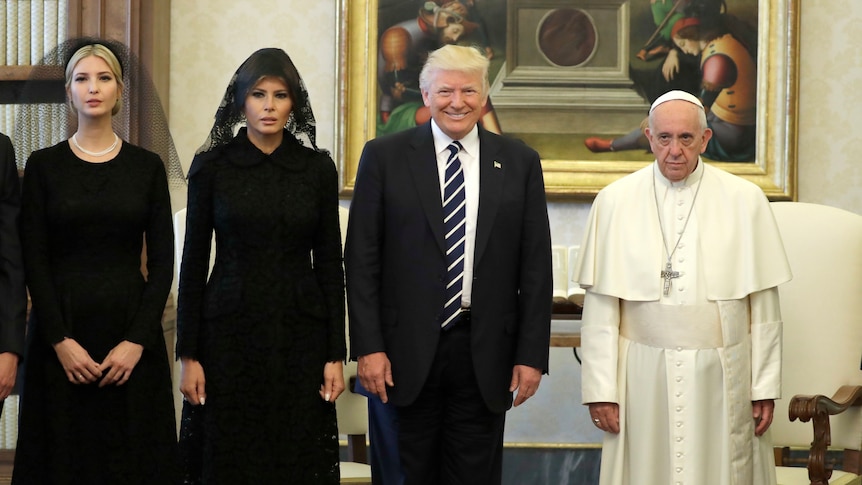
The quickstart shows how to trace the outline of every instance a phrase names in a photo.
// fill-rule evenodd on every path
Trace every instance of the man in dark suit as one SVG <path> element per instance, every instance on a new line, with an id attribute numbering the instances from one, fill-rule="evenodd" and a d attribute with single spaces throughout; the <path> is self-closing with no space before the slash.
<path id="1" fill-rule="evenodd" d="M 24 349 L 26 298 L 21 250 L 18 228 L 18 220 L 20 205 L 20 188 L 13 146 L 9 138 L 0 132 L 0 200 L 0 409 L 2 409 L 2 402 L 13 390 L 16 380 L 18 363 Z"/>
<path id="2" fill-rule="evenodd" d="M 360 381 L 369 392 L 396 406 L 399 425 L 399 447 L 407 484 L 500 484 L 505 412 L 513 405 L 520 405 L 535 393 L 548 364 L 552 284 L 549 224 L 539 154 L 522 143 L 495 135 L 476 125 L 488 97 L 488 60 L 474 48 L 448 45 L 431 53 L 419 77 L 424 103 L 431 109 L 432 122 L 367 142 L 360 161 L 350 215 L 345 252 L 352 359 L 358 359 Z"/>

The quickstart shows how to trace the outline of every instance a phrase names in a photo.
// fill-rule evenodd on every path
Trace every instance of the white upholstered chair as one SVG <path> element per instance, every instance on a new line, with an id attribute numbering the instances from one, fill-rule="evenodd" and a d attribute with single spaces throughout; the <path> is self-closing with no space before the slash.
<path id="1" fill-rule="evenodd" d="M 351 379 L 356 379 L 356 362 L 348 362 L 344 367 L 344 377 L 347 388 L 336 401 L 336 407 L 339 433 L 347 436 L 348 449 L 347 460 L 340 463 L 341 471 L 341 484 L 371 484 L 371 470 L 367 458 L 366 436 L 368 432 L 368 421 L 367 400 L 364 396 L 352 392 Z M 342 244 L 346 235 L 347 222 L 349 213 L 348 209 L 340 206 L 339 213 L 341 228 Z M 350 331 L 345 318 L 346 334 Z"/>
<path id="2" fill-rule="evenodd" d="M 775 417 L 771 430 L 776 449 L 776 463 L 796 467 L 778 466 L 778 485 L 812 484 L 817 485 L 862 484 L 860 454 L 862 447 L 862 319 L 862 216 L 827 206 L 795 202 L 774 202 L 772 207 L 782 235 L 793 273 L 793 280 L 780 287 L 781 310 L 784 323 L 784 338 L 782 390 L 784 398 L 776 402 Z M 808 457 L 794 462 L 790 457 L 792 450 L 808 450 Z M 842 461 L 843 471 L 831 471 L 833 456 Z"/>
<path id="3" fill-rule="evenodd" d="M 173 217 L 174 231 L 174 244 L 175 254 L 174 277 L 172 288 L 173 301 L 176 306 L 178 299 L 178 290 L 179 272 L 182 259 L 186 222 L 186 209 L 184 208 L 176 212 Z M 176 423 L 176 427 L 179 433 L 182 409 L 182 395 L 179 389 L 181 376 L 181 367 L 178 362 L 172 362 L 172 367 L 173 393 Z M 176 343 L 176 333 L 174 341 L 169 343 L 175 347 Z M 175 355 L 172 351 L 169 355 Z"/>
<path id="4" fill-rule="evenodd" d="M 347 460 L 340 462 L 341 478 L 341 484 L 371 484 L 371 469 L 367 462 L 366 438 L 368 427 L 367 400 L 364 396 L 354 393 L 350 390 L 350 378 L 356 376 L 356 362 L 350 362 L 345 368 L 345 384 L 349 387 L 336 401 L 336 408 L 339 433 L 347 436 L 348 449 Z"/>

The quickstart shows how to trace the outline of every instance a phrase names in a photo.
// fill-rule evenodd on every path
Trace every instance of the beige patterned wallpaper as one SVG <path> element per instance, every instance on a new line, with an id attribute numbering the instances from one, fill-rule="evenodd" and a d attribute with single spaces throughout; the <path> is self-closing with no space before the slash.
<path id="1" fill-rule="evenodd" d="M 331 149 L 334 145 L 335 107 L 336 27 L 337 0 L 244 0 L 209 0 L 205 2 L 174 0 L 172 5 L 170 121 L 176 144 L 185 168 L 189 164 L 195 150 L 204 140 L 211 125 L 213 115 L 227 82 L 238 65 L 255 49 L 268 46 L 283 47 L 292 57 L 307 83 L 317 118 L 320 145 Z M 862 166 L 856 155 L 862 147 L 862 52 L 855 43 L 862 20 L 862 3 L 858 0 L 798 0 L 801 4 L 798 190 L 799 200 L 825 204 L 862 214 Z M 568 245 L 579 242 L 589 203 L 551 203 L 550 208 L 554 243 Z"/>
<path id="2" fill-rule="evenodd" d="M 800 94 L 799 111 L 799 157 L 798 172 L 800 201 L 825 204 L 862 214 L 862 164 L 859 159 L 862 142 L 862 88 L 862 53 L 858 44 L 862 15 L 862 2 L 855 0 L 801 0 Z"/>

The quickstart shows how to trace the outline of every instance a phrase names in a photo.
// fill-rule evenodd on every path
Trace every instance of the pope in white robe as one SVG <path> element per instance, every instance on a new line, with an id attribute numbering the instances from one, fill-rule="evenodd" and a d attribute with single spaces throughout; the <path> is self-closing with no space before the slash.
<path id="1" fill-rule="evenodd" d="M 646 132 L 657 162 L 607 186 L 595 197 L 575 272 L 579 284 L 586 290 L 582 331 L 582 394 L 595 424 L 604 431 L 600 485 L 749 485 L 776 484 L 773 454 L 768 432 L 776 399 L 780 397 L 782 324 L 777 286 L 792 278 L 783 245 L 767 199 L 756 185 L 704 163 L 699 157 L 711 136 L 700 101 L 685 92 L 673 91 L 657 99 L 650 110 L 650 124 Z"/>

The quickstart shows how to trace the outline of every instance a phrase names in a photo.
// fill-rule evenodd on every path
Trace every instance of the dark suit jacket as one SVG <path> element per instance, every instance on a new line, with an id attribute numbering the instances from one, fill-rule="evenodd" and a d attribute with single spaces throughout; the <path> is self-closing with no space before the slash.
<path id="1" fill-rule="evenodd" d="M 0 352 L 13 352 L 21 356 L 24 352 L 24 344 L 26 301 L 22 256 L 18 225 L 20 205 L 20 186 L 13 146 L 7 135 L 0 134 Z"/>
<path id="2" fill-rule="evenodd" d="M 386 352 L 392 364 L 394 387 L 387 391 L 391 402 L 398 406 L 413 403 L 424 384 L 433 360 L 440 334 L 439 317 L 443 307 L 446 268 L 442 208 L 436 157 L 430 122 L 419 127 L 367 142 L 361 157 L 351 206 L 345 252 L 345 259 L 352 359 L 379 351 Z M 490 133 L 480 127 L 480 188 L 471 301 L 472 318 L 471 329 L 473 366 L 485 403 L 493 412 L 503 412 L 511 406 L 513 394 L 508 391 L 514 364 L 524 364 L 547 372 L 548 364 L 552 286 L 549 222 L 539 155 L 525 144 Z"/>

